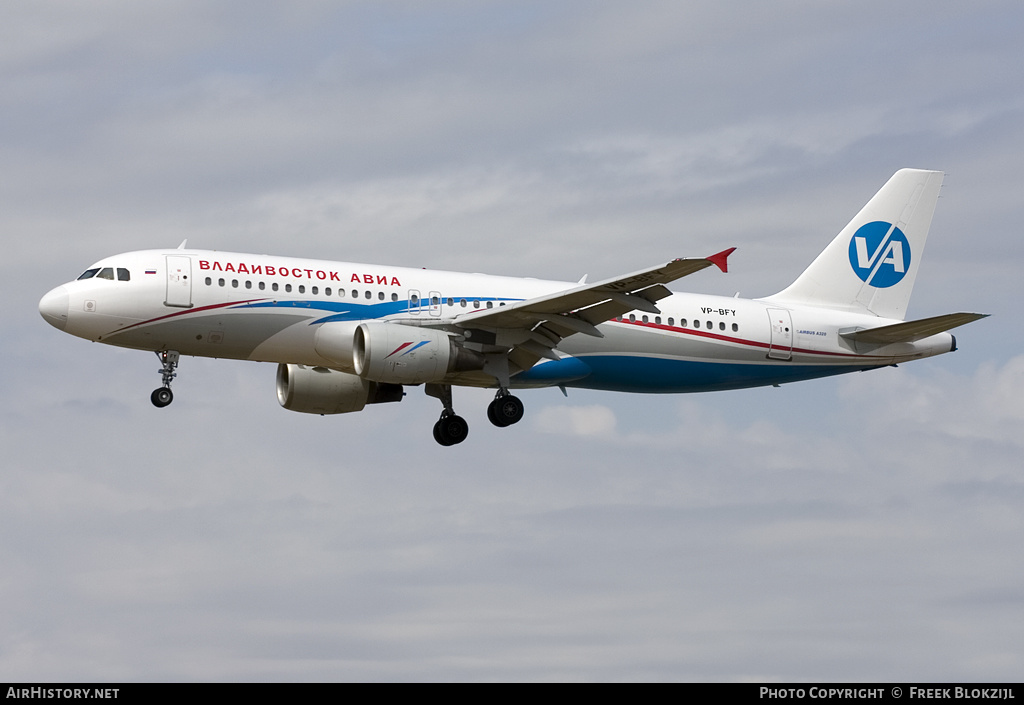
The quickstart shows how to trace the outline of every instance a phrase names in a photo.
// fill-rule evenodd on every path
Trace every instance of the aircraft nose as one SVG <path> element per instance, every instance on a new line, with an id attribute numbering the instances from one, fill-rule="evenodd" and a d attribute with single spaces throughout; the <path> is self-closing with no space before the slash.
<path id="1" fill-rule="evenodd" d="M 69 298 L 67 290 L 64 286 L 59 286 L 43 296 L 39 303 L 39 310 L 42 317 L 49 323 L 60 330 L 64 330 L 67 324 L 69 307 Z"/>

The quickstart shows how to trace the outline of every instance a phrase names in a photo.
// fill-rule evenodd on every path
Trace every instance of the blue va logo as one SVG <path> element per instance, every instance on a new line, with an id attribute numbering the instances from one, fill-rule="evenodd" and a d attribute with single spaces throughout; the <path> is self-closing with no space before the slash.
<path id="1" fill-rule="evenodd" d="M 900 282 L 908 271 L 911 261 L 911 248 L 905 235 L 897 226 L 881 221 L 876 221 L 860 226 L 849 243 L 849 259 L 853 270 L 861 280 L 872 286 L 879 288 L 888 288 Z"/>

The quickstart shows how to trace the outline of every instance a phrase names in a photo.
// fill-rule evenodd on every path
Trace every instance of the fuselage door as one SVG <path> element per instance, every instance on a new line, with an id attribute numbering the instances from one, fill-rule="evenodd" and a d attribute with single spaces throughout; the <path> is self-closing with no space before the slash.
<path id="1" fill-rule="evenodd" d="M 770 343 L 768 357 L 773 359 L 784 360 L 790 360 L 792 356 L 793 340 L 792 322 L 790 311 L 786 309 L 768 309 L 767 312 L 770 319 Z"/>
<path id="2" fill-rule="evenodd" d="M 173 255 L 167 255 L 166 260 L 167 278 L 165 304 L 166 306 L 187 308 L 192 307 L 192 291 L 191 260 L 189 256 Z"/>
<path id="3" fill-rule="evenodd" d="M 441 317 L 442 307 L 441 303 L 442 301 L 440 293 L 436 291 L 432 291 L 429 293 L 430 303 L 430 315 L 437 317 Z"/>

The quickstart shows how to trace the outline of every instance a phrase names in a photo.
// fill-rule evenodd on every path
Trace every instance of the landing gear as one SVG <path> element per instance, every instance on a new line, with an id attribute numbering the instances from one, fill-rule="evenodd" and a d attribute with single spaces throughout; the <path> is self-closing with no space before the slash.
<path id="1" fill-rule="evenodd" d="M 433 428 L 434 439 L 442 446 L 450 446 L 463 442 L 468 435 L 469 429 L 468 423 L 461 417 L 455 414 L 452 403 L 451 385 L 443 384 L 427 384 L 424 391 L 429 395 L 439 399 L 445 407 Z"/>
<path id="2" fill-rule="evenodd" d="M 491 423 L 498 427 L 507 427 L 520 421 L 524 414 L 524 406 L 519 398 L 510 394 L 507 389 L 500 389 L 487 408 L 487 416 Z"/>
<path id="3" fill-rule="evenodd" d="M 171 382 L 176 375 L 175 370 L 179 361 L 179 353 L 176 351 L 157 351 L 156 353 L 161 362 L 162 367 L 158 372 L 161 374 L 162 386 L 154 390 L 151 395 L 151 401 L 153 405 L 159 408 L 167 407 L 173 400 L 173 394 L 170 388 Z"/>
<path id="4" fill-rule="evenodd" d="M 444 411 L 433 427 L 433 435 L 435 440 L 442 446 L 451 446 L 462 442 L 468 436 L 469 428 L 468 423 L 460 416 L 453 413 L 449 415 Z"/>
<path id="5" fill-rule="evenodd" d="M 451 385 L 441 384 L 426 384 L 425 391 L 428 395 L 439 399 L 444 407 L 440 417 L 433 427 L 433 435 L 436 442 L 443 446 L 455 445 L 465 440 L 469 431 L 468 423 L 453 411 Z M 487 408 L 487 417 L 496 427 L 507 427 L 520 421 L 524 414 L 524 406 L 520 399 L 510 394 L 507 388 L 501 387 Z"/>

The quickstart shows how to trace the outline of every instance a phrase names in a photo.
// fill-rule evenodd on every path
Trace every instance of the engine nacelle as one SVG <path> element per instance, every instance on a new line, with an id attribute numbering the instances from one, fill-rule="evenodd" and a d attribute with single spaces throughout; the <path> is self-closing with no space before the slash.
<path id="1" fill-rule="evenodd" d="M 480 355 L 456 346 L 452 338 L 442 331 L 400 324 L 370 322 L 360 324 L 355 332 L 353 343 L 353 355 L 355 372 L 362 377 L 379 382 L 402 384 L 416 384 L 440 381 L 448 372 L 483 368 L 483 359 Z"/>
<path id="2" fill-rule="evenodd" d="M 320 367 L 310 367 L 294 364 L 279 364 L 276 383 L 278 400 L 282 407 L 292 411 L 325 415 L 361 411 L 366 404 L 400 401 L 403 396 L 402 386 L 395 384 L 382 384 L 351 374 Z"/>
<path id="3" fill-rule="evenodd" d="M 317 354 L 330 361 L 336 368 L 346 372 L 355 373 L 353 349 L 355 333 L 360 323 L 349 321 L 338 321 L 321 324 L 318 328 L 314 338 L 314 349 Z"/>

